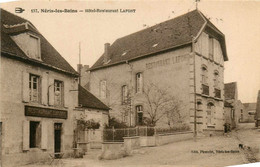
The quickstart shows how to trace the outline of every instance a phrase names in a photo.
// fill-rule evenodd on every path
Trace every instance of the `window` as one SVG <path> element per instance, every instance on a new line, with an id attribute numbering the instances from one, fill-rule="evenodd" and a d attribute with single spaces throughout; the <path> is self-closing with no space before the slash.
<path id="1" fill-rule="evenodd" d="M 207 67 L 206 66 L 202 66 L 202 84 L 207 84 L 208 74 Z"/>
<path id="2" fill-rule="evenodd" d="M 35 102 L 39 103 L 40 101 L 40 96 L 39 85 L 40 77 L 32 74 L 30 74 L 29 77 L 29 97 L 31 102 Z"/>
<path id="3" fill-rule="evenodd" d="M 122 86 L 122 104 L 126 104 L 128 100 L 128 90 L 127 85 L 123 85 L 125 86 Z"/>
<path id="4" fill-rule="evenodd" d="M 209 59 L 214 60 L 214 38 L 213 37 L 209 37 Z"/>
<path id="5" fill-rule="evenodd" d="M 29 42 L 28 47 L 29 45 L 27 53 L 29 56 L 30 57 L 36 59 L 41 59 L 40 54 L 40 42 L 38 37 L 31 35 L 29 35 Z"/>
<path id="6" fill-rule="evenodd" d="M 106 98 L 106 81 L 102 80 L 104 81 L 101 81 L 100 86 L 100 96 L 102 99 Z"/>
<path id="7" fill-rule="evenodd" d="M 213 124 L 213 120 L 214 116 L 213 118 L 214 113 L 213 108 L 214 110 L 214 104 L 212 103 L 208 103 L 207 108 L 207 125 L 212 125 Z"/>
<path id="8" fill-rule="evenodd" d="M 30 148 L 33 148 L 40 147 L 41 139 L 41 133 L 40 122 L 30 121 Z"/>
<path id="9" fill-rule="evenodd" d="M 207 95 L 209 95 L 209 86 L 202 84 L 202 94 Z"/>
<path id="10" fill-rule="evenodd" d="M 220 72 L 216 71 L 214 73 L 214 87 L 219 87 L 219 73 Z"/>
<path id="11" fill-rule="evenodd" d="M 137 73 L 136 76 L 136 92 L 138 93 L 143 91 L 143 78 L 142 73 Z"/>
<path id="12" fill-rule="evenodd" d="M 136 105 L 137 119 L 137 125 L 141 125 L 143 121 L 143 106 L 142 105 L 138 105 L 137 107 Z"/>
<path id="13" fill-rule="evenodd" d="M 216 99 L 217 98 L 221 98 L 221 91 L 220 90 L 215 88 L 214 90 L 215 94 Z"/>
<path id="14" fill-rule="evenodd" d="M 57 106 L 62 106 L 63 104 L 63 83 L 62 81 L 54 80 L 54 105 Z"/>
<path id="15" fill-rule="evenodd" d="M 235 114 L 234 109 L 231 109 L 231 119 L 234 119 L 235 118 Z"/>

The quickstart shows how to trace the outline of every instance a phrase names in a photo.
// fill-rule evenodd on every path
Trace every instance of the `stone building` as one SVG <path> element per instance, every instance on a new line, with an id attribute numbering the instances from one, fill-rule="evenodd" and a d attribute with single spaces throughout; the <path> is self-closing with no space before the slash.
<path id="1" fill-rule="evenodd" d="M 243 113 L 243 119 L 240 121 L 245 122 L 254 122 L 254 120 L 256 112 L 256 103 L 243 103 L 244 108 Z"/>
<path id="2" fill-rule="evenodd" d="M 78 74 L 69 64 L 52 46 L 37 29 L 31 22 L 27 20 L 1 9 L 1 97 L 1 115 L 0 119 L 2 132 L 1 148 L 2 158 L 2 166 L 17 166 L 42 160 L 49 159 L 49 154 L 56 152 L 63 152 L 65 157 L 72 153 L 73 141 L 73 109 L 78 106 L 78 94 L 76 90 L 78 89 Z"/>
<path id="3" fill-rule="evenodd" d="M 223 132 L 223 128 L 224 120 L 223 116 L 224 110 L 224 61 L 228 60 L 226 51 L 225 38 L 224 34 L 219 30 L 198 10 L 195 10 L 175 18 L 118 39 L 111 46 L 108 42 L 105 45 L 104 53 L 90 69 L 90 91 L 111 108 L 110 114 L 115 117 L 131 126 L 141 125 L 147 120 L 151 120 L 151 115 L 158 119 L 159 115 L 155 116 L 151 112 L 155 111 L 161 114 L 161 119 L 156 124 L 156 126 L 167 127 L 177 124 L 186 124 L 193 130 L 196 121 L 196 128 L 198 132 L 208 131 Z M 172 97 L 178 109 L 170 108 L 165 108 L 160 101 L 159 94 L 162 99 Z M 172 122 L 169 118 L 172 110 L 176 114 L 178 114 Z M 148 90 L 155 90 L 152 88 L 156 88 L 157 93 L 152 94 L 148 97 Z M 159 103 L 149 105 L 149 100 L 156 101 Z"/>
<path id="4" fill-rule="evenodd" d="M 225 104 L 225 119 L 227 124 L 228 122 L 231 126 L 231 128 L 235 128 L 240 121 L 243 120 L 243 116 L 244 108 L 243 104 L 238 98 L 238 93 L 237 84 L 236 82 L 232 82 L 230 83 L 226 83 L 224 86 Z"/>
<path id="5" fill-rule="evenodd" d="M 78 148 L 82 148 L 83 150 L 92 149 L 97 149 L 97 148 L 101 149 L 101 145 L 103 140 L 103 130 L 108 123 L 109 118 L 109 112 L 110 108 L 108 107 L 102 102 L 87 90 L 81 86 L 79 85 L 78 91 L 79 91 L 78 97 L 79 105 L 74 111 L 75 115 L 75 120 L 94 121 L 92 122 L 97 123 L 101 126 L 98 126 L 100 127 L 95 129 L 91 127 L 89 129 L 81 130 L 77 131 L 77 140 L 76 138 L 77 146 Z"/>

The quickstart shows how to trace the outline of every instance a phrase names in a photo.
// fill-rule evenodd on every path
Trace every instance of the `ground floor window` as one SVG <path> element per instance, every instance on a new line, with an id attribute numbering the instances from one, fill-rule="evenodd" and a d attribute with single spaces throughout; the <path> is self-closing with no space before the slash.
<path id="1" fill-rule="evenodd" d="M 208 103 L 207 106 L 207 125 L 213 125 L 214 113 L 214 104 L 212 103 Z"/>
<path id="2" fill-rule="evenodd" d="M 136 105 L 137 119 L 137 124 L 140 125 L 142 124 L 143 120 L 143 106 L 142 105 L 138 105 L 137 107 Z"/>
<path id="3" fill-rule="evenodd" d="M 40 122 L 32 121 L 30 121 L 30 148 L 33 148 L 40 147 L 41 139 L 41 133 Z"/>

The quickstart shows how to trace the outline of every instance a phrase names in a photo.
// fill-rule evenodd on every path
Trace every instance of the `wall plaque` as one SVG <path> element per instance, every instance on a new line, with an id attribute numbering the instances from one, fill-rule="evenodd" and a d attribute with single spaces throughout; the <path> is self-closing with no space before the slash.
<path id="1" fill-rule="evenodd" d="M 68 114 L 66 110 L 61 110 L 46 108 L 37 107 L 33 106 L 25 106 L 25 116 L 33 116 L 37 117 L 54 118 L 67 119 L 68 115 Z"/>

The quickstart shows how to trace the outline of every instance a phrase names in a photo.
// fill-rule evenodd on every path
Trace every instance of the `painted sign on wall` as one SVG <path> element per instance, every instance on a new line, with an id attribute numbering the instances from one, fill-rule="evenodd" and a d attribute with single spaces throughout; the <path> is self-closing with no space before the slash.
<path id="1" fill-rule="evenodd" d="M 60 110 L 47 108 L 43 108 L 31 106 L 25 106 L 25 116 L 32 116 L 39 117 L 54 118 L 67 119 L 67 117 L 68 115 L 66 110 Z"/>

